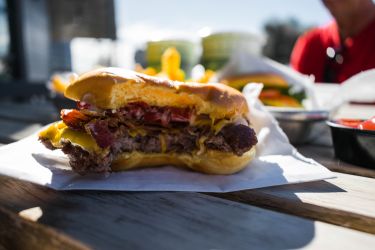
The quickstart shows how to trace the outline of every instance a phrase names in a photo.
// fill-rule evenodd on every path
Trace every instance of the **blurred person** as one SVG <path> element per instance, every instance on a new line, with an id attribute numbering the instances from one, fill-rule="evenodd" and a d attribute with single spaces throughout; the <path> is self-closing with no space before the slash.
<path id="1" fill-rule="evenodd" d="M 375 3 L 371 0 L 322 0 L 323 3 L 335 19 L 326 26 L 315 28 L 300 36 L 293 49 L 291 57 L 291 66 L 298 71 L 304 74 L 315 76 L 315 82 L 327 82 L 340 83 L 352 76 L 362 71 L 375 68 Z"/>

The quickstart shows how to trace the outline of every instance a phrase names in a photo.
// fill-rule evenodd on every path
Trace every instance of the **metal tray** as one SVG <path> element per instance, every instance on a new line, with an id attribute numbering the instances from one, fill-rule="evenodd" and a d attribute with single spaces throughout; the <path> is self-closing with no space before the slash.
<path id="1" fill-rule="evenodd" d="M 329 115 L 329 112 L 325 110 L 312 110 L 277 108 L 270 108 L 268 109 L 271 113 L 276 119 L 278 121 L 279 125 L 288 137 L 291 143 L 295 145 L 304 144 L 308 143 L 312 141 L 321 135 L 323 130 L 328 130 L 326 123 Z"/>

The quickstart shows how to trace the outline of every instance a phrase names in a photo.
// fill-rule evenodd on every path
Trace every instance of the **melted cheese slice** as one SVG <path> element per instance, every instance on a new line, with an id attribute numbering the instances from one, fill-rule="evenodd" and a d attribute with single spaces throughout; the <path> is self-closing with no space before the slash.
<path id="1" fill-rule="evenodd" d="M 85 150 L 90 152 L 101 151 L 101 149 L 96 143 L 94 139 L 88 134 L 84 132 L 80 131 L 73 130 L 68 127 L 61 121 L 52 124 L 44 130 L 39 133 L 39 137 L 42 139 L 47 139 L 51 142 L 54 147 L 58 148 L 62 148 L 62 141 L 67 140 L 71 142 L 74 146 L 79 146 Z"/>

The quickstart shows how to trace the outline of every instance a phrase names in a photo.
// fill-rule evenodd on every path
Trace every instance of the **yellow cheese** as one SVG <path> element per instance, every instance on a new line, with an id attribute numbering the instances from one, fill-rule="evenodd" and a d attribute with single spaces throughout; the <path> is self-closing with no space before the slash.
<path id="1" fill-rule="evenodd" d="M 133 128 L 128 130 L 129 135 L 132 137 L 136 137 L 138 134 L 142 136 L 146 136 L 147 135 L 147 131 L 144 129 L 139 127 L 137 128 Z"/>
<path id="2" fill-rule="evenodd" d="M 199 150 L 197 151 L 197 155 L 200 155 L 204 153 L 206 149 L 205 148 L 204 142 L 205 142 L 207 138 L 206 136 L 201 136 L 203 137 L 199 138 L 198 142 L 198 146 L 197 144 Z"/>
<path id="3" fill-rule="evenodd" d="M 88 134 L 85 133 L 85 132 L 73 130 L 68 127 L 61 121 L 52 124 L 46 129 L 40 132 L 39 135 L 40 138 L 50 140 L 53 146 L 58 148 L 62 147 L 61 141 L 65 139 L 66 140 L 70 141 L 73 145 L 77 145 L 90 152 L 101 151 L 100 147 L 96 143 L 94 139 Z"/>
<path id="4" fill-rule="evenodd" d="M 91 152 L 96 151 L 100 151 L 100 149 L 96 142 L 90 135 L 83 132 L 73 130 L 69 128 L 65 128 L 62 132 L 61 134 L 61 138 L 63 139 L 67 139 L 68 140 L 73 144 L 80 146 L 87 151 Z"/>
<path id="5" fill-rule="evenodd" d="M 233 122 L 231 120 L 227 120 L 223 119 L 221 120 L 216 124 L 213 127 L 213 129 L 215 133 L 215 135 L 219 133 L 223 127 L 224 127 L 228 124 Z"/>
<path id="6" fill-rule="evenodd" d="M 216 120 L 214 119 L 200 119 L 193 122 L 192 125 L 195 126 L 201 127 L 206 126 L 210 126 L 212 130 L 213 130 L 215 134 L 218 134 L 221 130 L 224 127 L 228 124 L 233 123 L 234 118 L 233 118 L 229 120 L 227 119 Z"/>
<path id="7" fill-rule="evenodd" d="M 54 146 L 59 141 L 61 137 L 61 133 L 67 126 L 61 121 L 51 124 L 48 128 L 47 128 L 39 133 L 39 137 L 43 139 L 49 139 Z"/>
<path id="8" fill-rule="evenodd" d="M 212 126 L 213 122 L 213 120 L 211 119 L 201 119 L 194 121 L 192 125 L 195 126 Z"/>
<path id="9" fill-rule="evenodd" d="M 165 138 L 164 134 L 159 134 L 159 138 L 161 145 L 161 149 L 162 153 L 165 153 L 167 149 L 167 147 Z"/>

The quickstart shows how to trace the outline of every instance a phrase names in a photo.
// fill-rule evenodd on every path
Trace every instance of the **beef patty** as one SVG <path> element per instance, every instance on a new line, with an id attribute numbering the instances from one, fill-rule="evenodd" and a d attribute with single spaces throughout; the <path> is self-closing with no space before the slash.
<path id="1" fill-rule="evenodd" d="M 170 153 L 174 152 L 191 154 L 194 151 L 199 150 L 204 145 L 205 149 L 209 149 L 227 152 L 231 152 L 239 156 L 251 149 L 257 143 L 257 139 L 253 129 L 245 125 L 238 124 L 238 125 L 231 124 L 224 127 L 219 133 L 215 134 L 207 127 L 189 127 L 174 131 L 168 131 L 168 133 L 163 133 L 163 137 L 160 136 L 161 131 L 156 130 L 150 131 L 144 136 L 140 135 L 132 136 L 129 133 L 129 129 L 126 125 L 121 125 L 115 128 L 108 128 L 104 134 L 111 137 L 111 142 L 109 146 L 109 150 L 104 151 L 100 154 L 90 153 L 79 147 L 67 141 L 63 143 L 63 152 L 68 155 L 72 167 L 77 173 L 84 174 L 90 172 L 106 172 L 110 171 L 110 165 L 112 161 L 119 153 L 137 151 L 147 153 Z M 54 148 L 49 141 L 42 142 L 49 148 Z M 103 126 L 103 120 L 99 123 Z M 199 142 L 202 138 L 203 142 Z"/>
<path id="2" fill-rule="evenodd" d="M 77 110 L 62 110 L 61 115 L 64 122 L 69 128 L 91 134 L 99 147 L 103 149 L 100 153 L 88 152 L 79 146 L 67 141 L 63 142 L 63 151 L 70 159 L 70 164 L 75 171 L 82 174 L 89 172 L 105 172 L 110 171 L 110 164 L 120 153 L 136 151 L 146 153 L 182 153 L 187 154 L 208 149 L 233 153 L 240 156 L 251 149 L 257 142 L 256 134 L 253 129 L 246 125 L 240 124 L 227 124 L 216 134 L 210 125 L 193 126 L 189 124 L 194 112 L 190 109 L 182 109 L 167 107 L 155 107 L 142 103 L 134 103 L 115 111 L 107 110 L 99 112 L 89 111 L 85 109 Z M 49 148 L 55 148 L 47 141 L 42 142 Z M 210 117 L 203 117 L 204 120 Z"/>

